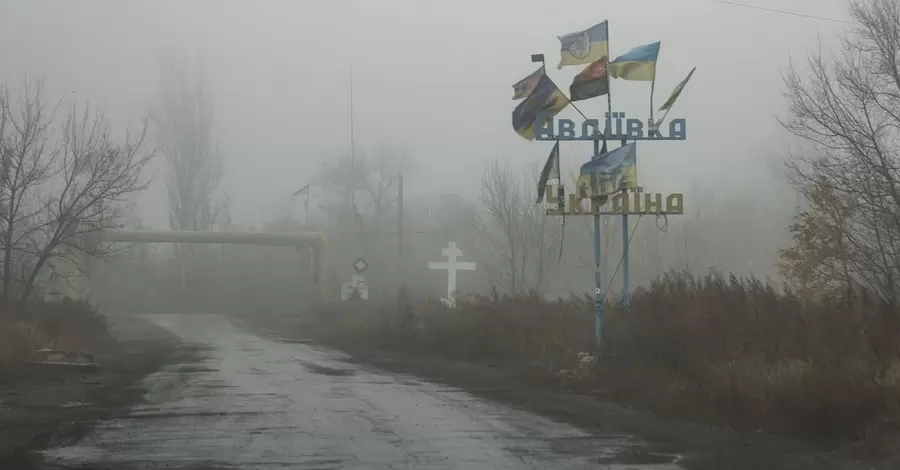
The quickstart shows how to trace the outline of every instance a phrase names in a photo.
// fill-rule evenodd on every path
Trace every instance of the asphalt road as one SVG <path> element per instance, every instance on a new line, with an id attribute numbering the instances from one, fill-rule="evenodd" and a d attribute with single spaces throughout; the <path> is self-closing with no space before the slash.
<path id="1" fill-rule="evenodd" d="M 343 354 L 305 344 L 261 336 L 235 326 L 227 317 L 212 315 L 152 315 L 146 318 L 178 335 L 196 350 L 190 358 L 147 377 L 144 384 L 148 391 L 146 403 L 132 409 L 125 418 L 100 424 L 74 445 L 44 450 L 45 468 L 112 469 L 159 468 L 324 469 L 381 469 L 412 468 L 445 469 L 677 469 L 678 456 L 653 455 L 642 451 L 644 445 L 623 434 L 591 434 L 565 424 L 480 399 L 464 392 L 398 375 L 391 375 L 348 362 Z"/>

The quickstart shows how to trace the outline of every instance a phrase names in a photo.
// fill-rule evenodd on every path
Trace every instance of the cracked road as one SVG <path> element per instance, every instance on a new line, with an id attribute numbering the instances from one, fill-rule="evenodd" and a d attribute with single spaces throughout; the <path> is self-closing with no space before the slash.
<path id="1" fill-rule="evenodd" d="M 76 444 L 44 450 L 45 469 L 223 468 L 257 469 L 386 469 L 409 468 L 446 469 L 677 469 L 678 456 L 654 455 L 641 451 L 643 444 L 625 435 L 595 435 L 552 420 L 481 399 L 461 391 L 399 375 L 392 375 L 348 362 L 346 355 L 306 344 L 261 335 L 235 326 L 227 317 L 215 315 L 149 315 L 145 318 L 181 337 L 186 347 L 196 350 L 189 360 L 171 365 L 145 379 L 146 403 L 132 408 L 124 418 L 99 424 Z M 623 460 L 622 455 L 642 456 Z"/>

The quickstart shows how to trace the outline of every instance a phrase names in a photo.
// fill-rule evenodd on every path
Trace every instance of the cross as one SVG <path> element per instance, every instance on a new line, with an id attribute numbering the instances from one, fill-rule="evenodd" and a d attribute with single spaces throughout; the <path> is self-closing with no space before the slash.
<path id="1" fill-rule="evenodd" d="M 442 255 L 448 259 L 447 261 L 435 262 L 428 262 L 428 268 L 435 270 L 441 269 L 448 271 L 448 293 L 446 299 L 452 304 L 454 304 L 454 294 L 456 290 L 456 279 L 458 270 L 476 270 L 476 263 L 472 262 L 458 262 L 457 258 L 462 256 L 463 252 L 457 246 L 456 242 L 449 242 L 448 246 L 442 249 Z"/>

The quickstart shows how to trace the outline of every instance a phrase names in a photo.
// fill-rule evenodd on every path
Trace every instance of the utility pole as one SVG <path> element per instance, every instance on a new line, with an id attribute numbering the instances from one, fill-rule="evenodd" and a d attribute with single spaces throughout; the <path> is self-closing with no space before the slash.
<path id="1" fill-rule="evenodd" d="M 402 172 L 398 177 L 398 227 L 397 231 L 398 235 L 398 260 L 399 282 L 402 287 L 404 284 L 404 279 L 405 269 L 403 255 L 403 218 L 404 214 L 403 209 L 403 177 Z"/>
<path id="2" fill-rule="evenodd" d="M 309 226 L 309 194 L 307 193 L 304 204 L 304 228 L 308 228 Z"/>
<path id="3" fill-rule="evenodd" d="M 351 66 L 350 71 L 349 96 L 349 126 L 350 140 L 349 144 L 350 156 L 350 194 L 351 216 L 354 221 L 356 212 L 355 203 L 355 144 L 354 121 L 353 92 L 353 72 Z"/>

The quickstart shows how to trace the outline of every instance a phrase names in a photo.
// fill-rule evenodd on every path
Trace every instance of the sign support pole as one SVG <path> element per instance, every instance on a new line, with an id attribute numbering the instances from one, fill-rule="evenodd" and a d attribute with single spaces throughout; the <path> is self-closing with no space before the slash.
<path id="1" fill-rule="evenodd" d="M 594 251 L 595 271 L 594 275 L 595 281 L 595 335 L 598 354 L 602 336 L 601 333 L 601 319 L 603 308 L 602 271 L 601 217 L 598 213 L 594 215 Z M 600 140 L 594 140 L 594 158 L 601 156 L 600 144 Z"/>
<path id="2" fill-rule="evenodd" d="M 623 294 L 622 301 L 624 306 L 630 306 L 629 273 L 629 236 L 628 211 L 624 211 L 622 215 L 622 229 L 623 251 Z M 623 198 L 627 198 L 628 195 L 627 190 L 622 190 Z"/>

